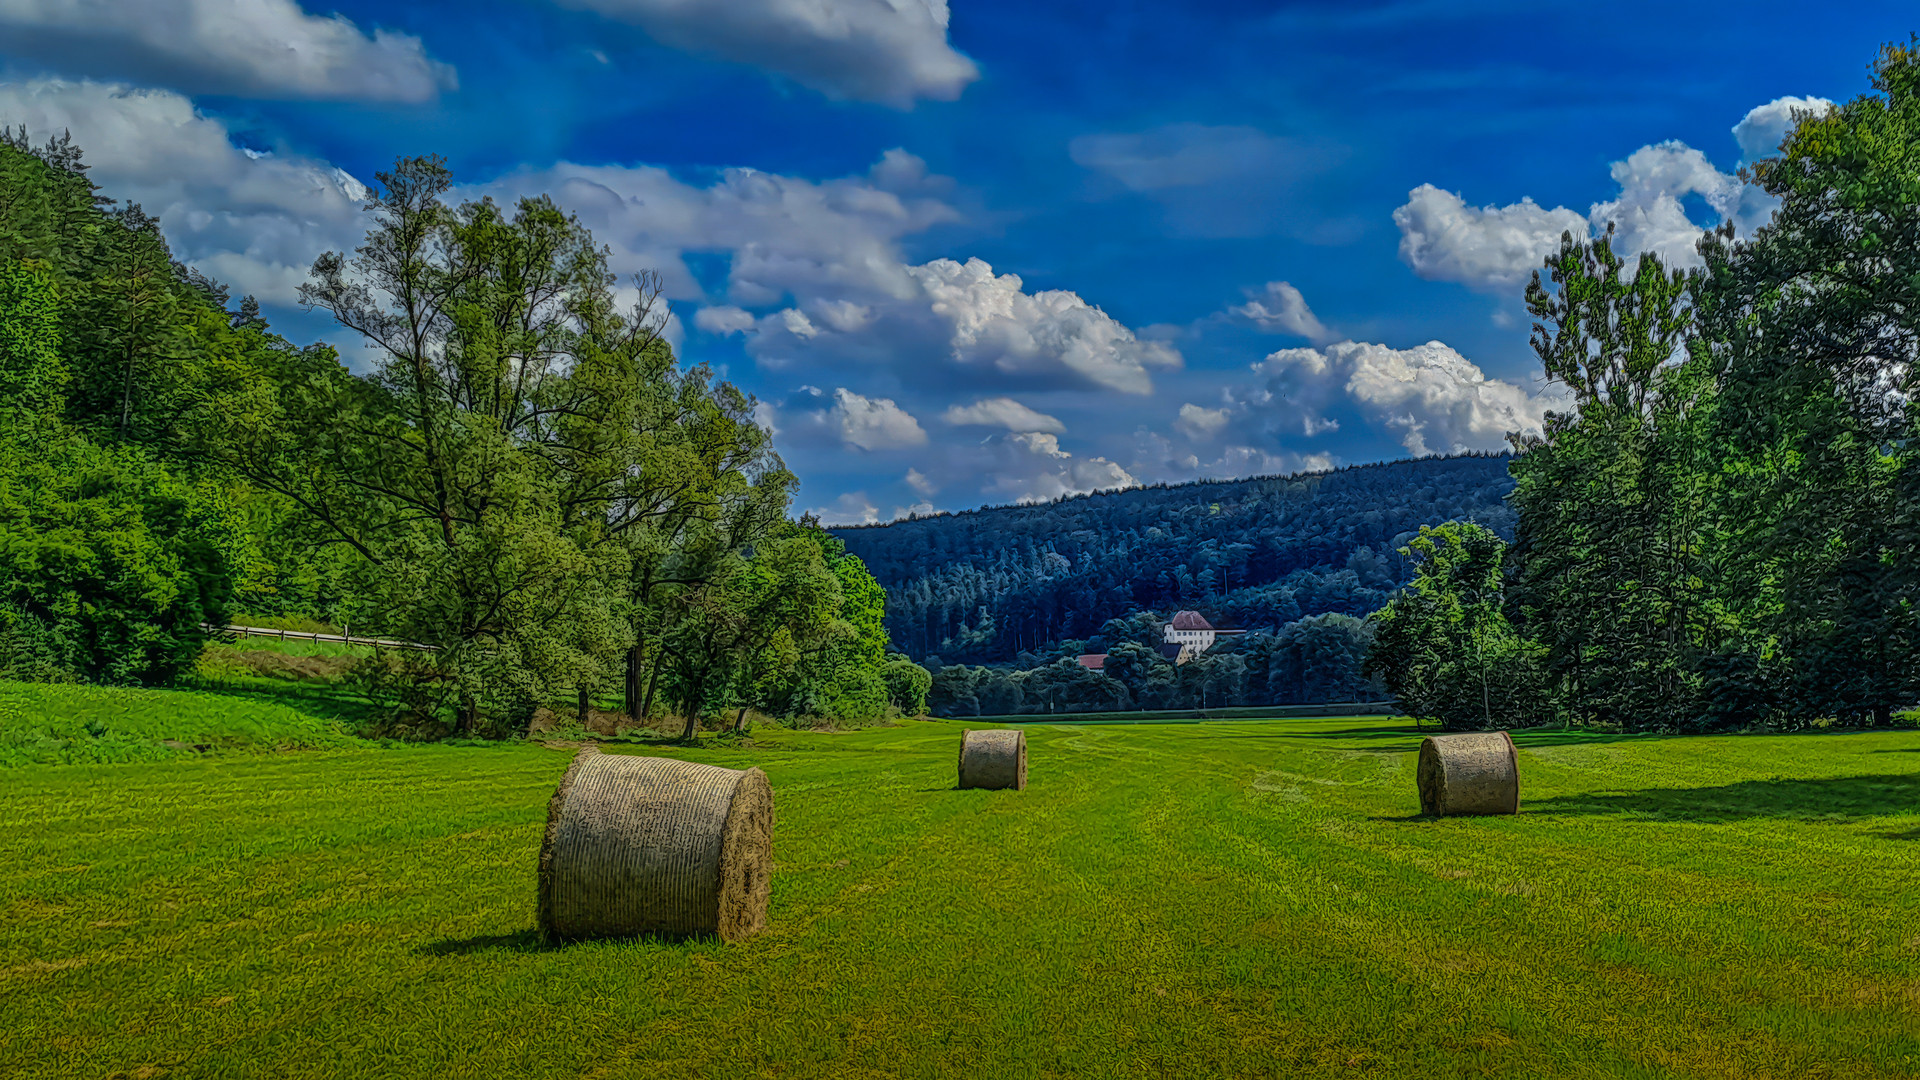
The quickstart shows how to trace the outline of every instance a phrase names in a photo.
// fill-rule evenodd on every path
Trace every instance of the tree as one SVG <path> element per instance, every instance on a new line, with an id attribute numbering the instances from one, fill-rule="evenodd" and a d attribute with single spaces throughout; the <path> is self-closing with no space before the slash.
<path id="1" fill-rule="evenodd" d="M 1513 504 L 1520 514 L 1512 556 L 1517 569 L 1509 611 L 1517 629 L 1543 646 L 1543 663 L 1560 708 L 1575 716 L 1637 727 L 1687 724 L 1698 709 L 1697 660 L 1708 634 L 1698 597 L 1707 482 L 1703 429 L 1714 396 L 1704 363 L 1686 359 L 1680 346 L 1693 324 L 1686 276 L 1642 253 L 1631 273 L 1612 248 L 1612 225 L 1603 237 L 1584 243 L 1563 234 L 1561 249 L 1545 261 L 1551 286 L 1536 272 L 1525 294 L 1535 322 L 1531 342 L 1548 376 L 1572 390 L 1574 411 L 1549 416 L 1542 436 L 1515 436 Z"/>
<path id="2" fill-rule="evenodd" d="M 566 498 L 581 480 L 572 460 L 552 451 L 571 421 L 608 414 L 611 389 L 586 379 L 598 354 L 576 348 L 584 315 L 610 304 L 605 255 L 583 227 L 544 198 L 521 200 L 510 217 L 487 199 L 450 208 L 441 201 L 451 179 L 439 158 L 415 158 L 378 175 L 373 227 L 354 258 L 322 254 L 300 297 L 361 336 L 378 356 L 368 377 L 351 376 L 328 351 L 273 352 L 277 397 L 270 416 L 227 425 L 213 444 L 224 464 L 298 505 L 329 537 L 359 554 L 360 589 L 385 614 L 388 630 L 440 647 L 435 659 L 460 688 L 459 728 L 473 731 L 483 697 L 512 717 L 530 715 L 532 702 L 601 673 L 625 643 L 603 584 L 620 555 L 579 535 Z"/>
<path id="3" fill-rule="evenodd" d="M 887 689 L 889 702 L 905 716 L 919 716 L 927 712 L 932 677 L 928 671 L 903 655 L 895 654 L 887 657 L 882 670 L 882 677 Z"/>
<path id="4" fill-rule="evenodd" d="M 1703 324 L 1698 350 L 1713 365 L 1725 398 L 1715 436 L 1726 453 L 1725 527 L 1740 538 L 1725 569 L 1729 597 L 1738 599 L 1739 633 L 1714 657 L 1718 699 L 1735 711 L 1724 719 L 1833 717 L 1858 722 L 1884 722 L 1917 692 L 1914 605 L 1920 601 L 1920 493 L 1913 400 L 1920 349 L 1920 164 L 1911 149 L 1920 141 L 1920 46 L 1886 45 L 1873 64 L 1873 90 L 1821 116 L 1802 115 L 1775 155 L 1754 165 L 1749 176 L 1780 203 L 1772 221 L 1744 243 L 1725 232 L 1702 243 L 1707 269 L 1696 288 Z"/>
<path id="5" fill-rule="evenodd" d="M 1405 553 L 1417 563 L 1413 585 L 1372 616 L 1376 629 L 1364 672 L 1379 677 L 1407 714 L 1437 720 L 1448 729 L 1526 726 L 1544 719 L 1534 658 L 1502 614 L 1506 545 L 1492 531 L 1471 522 L 1422 528 Z"/>

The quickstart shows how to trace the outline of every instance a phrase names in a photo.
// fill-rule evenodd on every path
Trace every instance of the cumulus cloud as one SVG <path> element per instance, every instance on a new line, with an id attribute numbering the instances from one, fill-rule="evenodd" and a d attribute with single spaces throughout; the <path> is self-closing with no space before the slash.
<path id="1" fill-rule="evenodd" d="M 694 325 L 703 332 L 722 336 L 745 332 L 754 326 L 754 316 L 740 307 L 724 306 L 703 307 L 694 314 Z"/>
<path id="2" fill-rule="evenodd" d="M 1272 135 L 1250 127 L 1175 123 L 1140 132 L 1086 134 L 1073 139 L 1068 150 L 1075 163 L 1104 176 L 1126 190 L 1154 199 L 1163 206 L 1169 226 L 1178 233 L 1209 237 L 1248 237 L 1281 230 L 1316 242 L 1348 239 L 1350 223 L 1329 221 L 1301 210 L 1300 190 L 1342 162 L 1347 154 L 1342 146 Z"/>
<path id="3" fill-rule="evenodd" d="M 924 445 L 928 437 L 914 417 L 887 398 L 868 398 L 840 387 L 834 393 L 834 405 L 830 414 L 845 444 L 869 451 Z"/>
<path id="4" fill-rule="evenodd" d="M 917 99 L 954 100 L 980 74 L 974 62 L 951 47 L 948 40 L 949 9 L 946 0 L 671 0 L 560 0 L 640 27 L 655 39 L 671 47 L 758 66 L 834 97 L 879 102 L 906 109 Z"/>
<path id="5" fill-rule="evenodd" d="M 1152 372 L 1181 366 L 1179 351 L 1162 342 L 1139 339 L 1133 331 L 1070 290 L 1027 292 L 1017 274 L 996 274 L 988 263 L 973 257 L 964 264 L 945 258 L 918 265 L 899 265 L 910 285 L 900 296 L 869 292 L 861 305 L 815 293 L 794 306 L 758 318 L 748 348 L 758 362 L 775 367 L 803 363 L 841 368 L 851 363 L 891 367 L 902 380 L 947 390 L 960 381 L 975 386 L 1079 387 L 1146 395 L 1152 388 Z"/>
<path id="6" fill-rule="evenodd" d="M 1566 408 L 1566 397 L 1555 389 L 1534 393 L 1514 383 L 1487 377 L 1478 366 L 1438 340 L 1401 351 L 1384 345 L 1347 341 L 1317 349 L 1288 349 L 1275 352 L 1253 368 L 1261 383 L 1243 399 L 1243 409 L 1310 432 L 1331 405 L 1351 403 L 1373 424 L 1395 433 L 1407 450 L 1416 456 L 1502 448 L 1507 432 L 1541 431 L 1546 410 Z"/>
<path id="7" fill-rule="evenodd" d="M 1231 418 L 1231 411 L 1225 408 L 1209 409 L 1190 403 L 1182 404 L 1174 426 L 1195 440 L 1211 439 L 1219 434 Z"/>
<path id="8" fill-rule="evenodd" d="M 928 436 L 915 417 L 888 398 L 870 398 L 842 387 L 829 394 L 811 386 L 803 386 L 769 416 L 769 422 L 761 425 L 807 442 L 847 446 L 866 451 L 897 449 L 926 445 Z"/>
<path id="9" fill-rule="evenodd" d="M 1650 251 L 1656 253 L 1669 266 L 1695 265 L 1700 261 L 1695 247 L 1705 227 L 1690 220 L 1681 199 L 1690 195 L 1699 196 L 1721 221 L 1730 216 L 1738 205 L 1743 184 L 1737 177 L 1717 171 L 1700 151 L 1672 140 L 1638 149 L 1625 160 L 1612 164 L 1611 177 L 1622 188 L 1618 198 L 1594 204 L 1588 218 L 1596 236 L 1611 222 L 1617 225 L 1616 247 L 1628 256 Z"/>
<path id="10" fill-rule="evenodd" d="M 1004 496 L 1021 503 L 1044 501 L 1067 495 L 1135 486 L 1138 482 L 1126 469 L 1104 457 L 1077 457 L 1060 447 L 1057 436 L 1042 431 L 990 436 L 982 445 L 989 479 L 982 489 L 987 494 Z"/>
<path id="11" fill-rule="evenodd" d="M 1776 155 L 1786 135 L 1797 123 L 1796 113 L 1823 116 L 1835 107 L 1833 102 L 1825 98 L 1784 96 L 1750 110 L 1731 131 L 1741 149 L 1744 162 L 1751 162 Z"/>
<path id="12" fill-rule="evenodd" d="M 954 405 L 948 408 L 942 418 L 947 424 L 1001 427 L 1014 432 L 1046 432 L 1056 434 L 1064 433 L 1065 427 L 1057 418 L 1037 411 L 1011 398 L 996 397 L 979 400 L 968 406 Z"/>
<path id="13" fill-rule="evenodd" d="M 915 468 L 909 468 L 905 475 L 905 482 L 917 493 L 923 496 L 931 496 L 939 490 L 938 486 L 925 475 Z"/>
<path id="14" fill-rule="evenodd" d="M 0 84 L 0 124 L 23 125 L 38 136 L 69 129 L 91 167 L 88 175 L 110 195 L 137 203 L 159 219 L 176 257 L 266 303 L 290 305 L 314 258 L 325 250 L 349 250 L 362 240 L 367 223 L 360 208 L 370 191 L 357 179 L 328 163 L 296 155 L 245 151 L 234 145 L 223 123 L 198 114 L 189 100 L 171 91 L 134 89 L 122 85 L 52 80 Z"/>
<path id="15" fill-rule="evenodd" d="M 765 307 L 796 296 L 855 301 L 913 296 L 919 288 L 899 254 L 898 240 L 937 224 L 961 220 L 959 212 L 939 196 L 943 185 L 926 176 L 923 162 L 897 149 L 888 153 L 867 175 L 817 182 L 744 168 L 721 170 L 707 187 L 683 182 L 660 167 L 560 164 L 521 170 L 461 191 L 469 196 L 490 195 L 503 202 L 544 191 L 579 217 L 610 250 L 616 270 L 659 270 L 670 297 L 710 300 L 684 259 L 689 252 L 724 252 L 731 258 L 724 292 L 734 306 Z"/>
<path id="16" fill-rule="evenodd" d="M 1248 291 L 1249 301 L 1245 304 L 1228 308 L 1229 315 L 1248 321 L 1263 332 L 1293 334 L 1317 343 L 1328 340 L 1332 336 L 1307 305 L 1299 290 L 1286 281 L 1268 282 L 1259 292 Z"/>
<path id="17" fill-rule="evenodd" d="M 1589 235 L 1586 217 L 1566 208 L 1544 209 L 1528 198 L 1506 207 L 1471 207 L 1458 195 L 1424 183 L 1410 192 L 1408 202 L 1392 213 L 1401 234 L 1399 257 L 1422 278 L 1462 282 L 1482 289 L 1507 289 L 1526 279 L 1558 245 L 1563 233 L 1570 232 L 1578 239 Z"/>
<path id="18" fill-rule="evenodd" d="M 1068 375 L 1083 383 L 1143 395 L 1151 390 L 1150 369 L 1180 367 L 1180 355 L 1164 343 L 1139 340 L 1131 330 L 1073 292 L 1059 289 L 1026 294 L 1021 278 L 1013 274 L 994 275 L 991 265 L 975 257 L 963 264 L 943 258 L 909 269 L 935 312 L 952 326 L 950 355 L 956 364 L 972 367 L 985 366 L 1007 374 Z"/>
<path id="19" fill-rule="evenodd" d="M 1564 232 L 1581 241 L 1601 234 L 1609 221 L 1616 225 L 1616 250 L 1629 257 L 1652 251 L 1670 266 L 1691 266 L 1700 263 L 1695 245 L 1706 227 L 1688 215 L 1687 199 L 1697 199 L 1718 223 L 1730 221 L 1745 236 L 1772 216 L 1777 201 L 1716 168 L 1702 152 L 1674 139 L 1641 147 L 1609 169 L 1620 190 L 1616 197 L 1594 203 L 1584 215 L 1567 207 L 1543 208 L 1528 197 L 1507 206 L 1472 207 L 1461 196 L 1426 183 L 1410 191 L 1408 200 L 1392 216 L 1401 233 L 1400 258 L 1423 278 L 1460 282 L 1485 291 L 1511 291 L 1557 249 Z M 1783 97 L 1749 111 L 1731 130 L 1746 163 L 1774 154 L 1797 114 L 1821 115 L 1835 106 L 1822 98 Z"/>
<path id="20" fill-rule="evenodd" d="M 826 506 L 810 508 L 807 512 L 820 519 L 821 523 L 826 526 L 872 524 L 879 522 L 878 508 L 864 491 L 852 491 L 840 495 Z"/>
<path id="21" fill-rule="evenodd" d="M 81 75 L 126 76 L 189 90 L 266 97 L 421 102 L 457 85 L 454 69 L 427 56 L 418 37 L 376 29 L 370 36 L 342 15 L 323 17 L 306 13 L 294 0 L 147 0 L 135 12 L 109 0 L 0 0 L 0 51 Z"/>

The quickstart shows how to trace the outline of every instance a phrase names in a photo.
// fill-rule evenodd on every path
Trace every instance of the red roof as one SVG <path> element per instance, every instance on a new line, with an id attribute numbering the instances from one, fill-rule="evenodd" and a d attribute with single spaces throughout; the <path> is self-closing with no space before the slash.
<path id="1" fill-rule="evenodd" d="M 1077 662 L 1082 666 L 1092 670 L 1103 670 L 1105 660 L 1109 654 L 1085 654 L 1078 657 Z"/>
<path id="2" fill-rule="evenodd" d="M 1184 610 L 1175 614 L 1172 620 L 1172 628 L 1176 630 L 1210 630 L 1214 629 L 1198 612 L 1190 610 Z"/>

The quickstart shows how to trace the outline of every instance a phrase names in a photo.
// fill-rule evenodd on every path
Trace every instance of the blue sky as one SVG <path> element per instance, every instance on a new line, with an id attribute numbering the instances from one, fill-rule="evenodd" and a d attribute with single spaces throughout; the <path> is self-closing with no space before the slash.
<path id="1" fill-rule="evenodd" d="M 662 272 L 681 352 L 751 391 L 802 486 L 798 506 L 845 523 L 1134 484 L 1278 472 L 1503 445 L 1505 432 L 1534 425 L 1561 397 L 1537 379 L 1519 298 L 1523 279 L 1561 235 L 1619 221 L 1625 245 L 1686 263 L 1696 231 L 1729 217 L 1750 231 L 1771 209 L 1732 174 L 1774 146 L 1796 113 L 1865 93 L 1872 54 L 1920 26 L 1911 5 L 1619 4 L 1598 8 L 1464 0 L 1247 4 L 1210 0 L 1075 3 L 915 0 L 493 0 L 406 4 L 283 0 L 0 0 L 0 123 L 74 132 L 104 189 L 160 215 L 178 255 L 263 301 L 275 326 L 297 340 L 353 341 L 290 302 L 315 254 L 357 241 L 364 187 L 399 155 L 445 154 L 465 195 L 552 193 L 614 249 L 616 270 Z"/>

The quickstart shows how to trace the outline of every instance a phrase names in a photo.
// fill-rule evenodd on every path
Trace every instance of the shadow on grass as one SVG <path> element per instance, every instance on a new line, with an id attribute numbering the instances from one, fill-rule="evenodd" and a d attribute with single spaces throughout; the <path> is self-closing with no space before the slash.
<path id="1" fill-rule="evenodd" d="M 430 956 L 465 956 L 497 949 L 514 953 L 531 954 L 561 951 L 573 945 L 594 942 L 633 942 L 642 941 L 691 946 L 712 943 L 720 940 L 716 934 L 672 935 L 648 934 L 618 935 L 598 938 L 552 941 L 544 940 L 538 929 L 530 928 L 507 934 L 481 935 L 464 939 L 446 939 L 421 946 L 414 950 L 416 954 Z"/>
<path id="2" fill-rule="evenodd" d="M 225 680 L 190 677 L 181 679 L 175 686 L 179 689 L 249 701 L 266 701 L 281 705 L 301 714 L 325 721 L 344 723 L 357 728 L 374 717 L 376 709 L 370 702 L 345 688 L 295 683 L 278 684 L 262 680 L 253 681 Z"/>
<path id="3" fill-rule="evenodd" d="M 1716 787 L 1684 789 L 1654 789 L 1606 794 L 1565 795 L 1529 802 L 1523 801 L 1522 812 L 1585 815 L 1619 814 L 1660 821 L 1721 822 L 1762 818 L 1794 819 L 1808 821 L 1883 816 L 1913 810 L 1920 805 L 1920 774 L 1884 774 L 1833 778 L 1752 780 Z M 1920 839 L 1920 830 L 1897 838 Z"/>
<path id="4" fill-rule="evenodd" d="M 564 944 L 544 941 L 537 929 L 528 929 L 508 934 L 484 935 L 463 939 L 446 939 L 421 946 L 414 951 L 418 954 L 432 956 L 448 956 L 467 955 L 497 949 L 514 952 L 531 953 L 554 951 L 564 948 Z"/>

